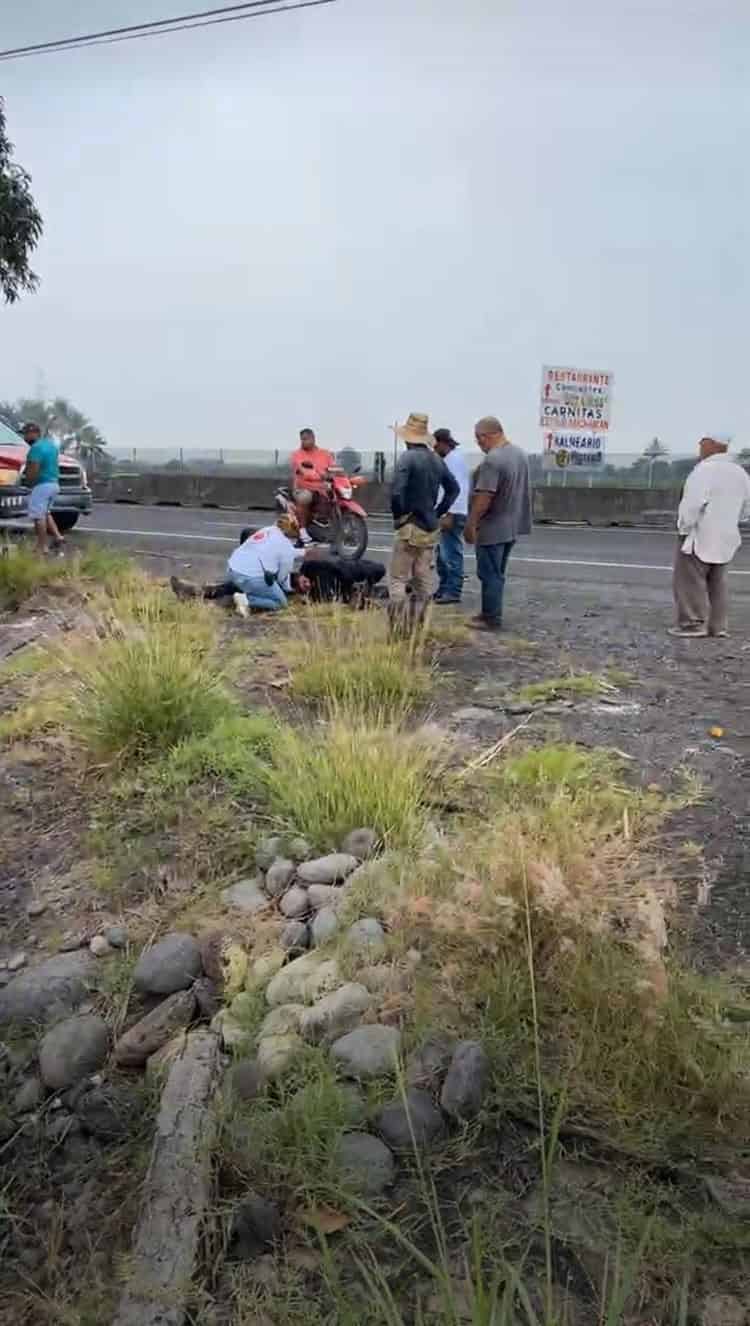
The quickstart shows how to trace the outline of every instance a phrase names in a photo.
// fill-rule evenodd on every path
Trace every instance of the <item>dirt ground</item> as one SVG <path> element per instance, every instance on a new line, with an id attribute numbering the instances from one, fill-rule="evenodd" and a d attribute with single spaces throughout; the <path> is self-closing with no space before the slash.
<path id="1" fill-rule="evenodd" d="M 750 832 L 745 778 L 750 758 L 750 642 L 750 599 L 741 597 L 734 605 L 732 638 L 724 640 L 677 640 L 665 634 L 672 610 L 667 589 L 642 588 L 636 599 L 626 588 L 510 578 L 506 614 L 507 633 L 497 639 L 479 636 L 443 645 L 439 664 L 440 682 L 431 700 L 430 715 L 441 724 L 450 723 L 470 743 L 491 742 L 520 723 L 520 715 L 507 712 L 506 704 L 522 686 L 573 672 L 610 672 L 619 685 L 616 694 L 544 706 L 532 716 L 526 736 L 555 735 L 589 746 L 610 746 L 630 757 L 634 777 L 669 788 L 688 776 L 699 781 L 704 791 L 699 804 L 674 816 L 667 826 L 665 846 L 676 849 L 691 841 L 703 847 L 705 867 L 686 856 L 680 886 L 694 960 L 709 967 L 745 962 L 750 948 Z M 2 849 L 0 856 L 0 958 L 22 947 L 48 923 L 29 920 L 25 908 L 40 870 L 59 877 L 74 869 L 81 850 L 80 824 L 71 790 L 55 778 L 53 749 L 49 765 L 0 765 Z M 162 557 L 146 560 L 152 573 L 161 578 L 175 571 L 199 581 L 217 573 L 216 559 L 202 558 L 189 565 Z M 267 625 L 260 615 L 245 623 L 229 621 L 232 636 L 264 634 Z M 243 688 L 257 701 L 261 691 L 253 685 L 253 659 Z M 37 851 L 29 857 L 29 828 L 33 825 Z M 6 627 L 28 616 L 24 611 L 5 619 Z M 274 692 L 270 701 L 283 705 L 283 692 Z M 722 728 L 723 736 L 710 735 L 711 728 Z"/>

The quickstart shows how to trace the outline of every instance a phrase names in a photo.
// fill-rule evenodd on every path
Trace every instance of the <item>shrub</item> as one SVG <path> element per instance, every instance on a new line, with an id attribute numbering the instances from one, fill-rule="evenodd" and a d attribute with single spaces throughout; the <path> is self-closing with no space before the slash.
<path id="1" fill-rule="evenodd" d="M 390 725 L 385 717 L 373 718 L 360 726 L 360 716 L 340 709 L 326 726 L 313 730 L 281 727 L 268 764 L 260 770 L 273 811 L 322 848 L 337 845 L 346 833 L 357 826 L 371 826 L 388 845 L 403 845 L 413 840 L 423 824 L 427 808 L 429 784 L 440 760 L 436 750 L 417 736 L 411 736 Z"/>
<path id="2" fill-rule="evenodd" d="M 95 756 L 146 759 L 163 754 L 186 738 L 204 735 L 233 710 L 216 662 L 205 648 L 200 634 L 191 629 L 189 621 L 161 626 L 153 625 L 144 631 L 126 629 L 124 634 L 112 635 L 92 648 L 79 647 L 66 658 L 74 677 L 72 688 L 72 727 Z"/>
<path id="3" fill-rule="evenodd" d="M 401 716 L 426 696 L 430 685 L 430 670 L 426 660 L 424 638 L 419 635 L 408 641 L 389 640 L 385 615 L 373 611 L 356 613 L 349 609 L 337 607 L 319 615 L 311 615 L 299 638 L 291 644 L 292 693 L 299 698 L 341 705 L 364 714 L 377 715 L 385 712 L 395 717 Z"/>

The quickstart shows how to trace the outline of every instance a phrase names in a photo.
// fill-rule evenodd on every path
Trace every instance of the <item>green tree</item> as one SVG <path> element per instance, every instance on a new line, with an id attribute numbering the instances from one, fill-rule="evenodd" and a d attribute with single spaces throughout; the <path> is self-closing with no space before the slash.
<path id="1" fill-rule="evenodd" d="M 24 422 L 33 422 L 38 424 L 42 431 L 56 437 L 62 449 L 74 455 L 95 469 L 107 459 L 105 438 L 92 422 L 66 398 L 58 397 L 49 402 L 36 398 L 21 398 L 14 402 L 0 402 L 0 419 L 19 432 Z"/>
<path id="2" fill-rule="evenodd" d="M 30 190 L 31 179 L 28 173 L 12 159 L 13 146 L 7 137 L 4 102 L 0 96 L 0 289 L 7 303 L 14 303 L 25 291 L 34 292 L 39 280 L 30 267 L 30 257 L 42 234 L 43 222 Z"/>

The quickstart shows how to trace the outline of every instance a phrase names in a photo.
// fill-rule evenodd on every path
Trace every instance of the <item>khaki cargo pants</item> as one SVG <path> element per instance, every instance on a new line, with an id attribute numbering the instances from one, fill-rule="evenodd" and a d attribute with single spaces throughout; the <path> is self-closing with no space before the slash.
<path id="1" fill-rule="evenodd" d="M 407 587 L 411 586 L 412 596 L 423 603 L 431 599 L 434 591 L 434 581 L 433 562 L 440 531 L 426 532 L 409 523 L 400 527 L 395 534 L 389 572 L 389 594 L 393 602 L 403 602 L 407 595 Z"/>
<path id="2" fill-rule="evenodd" d="M 695 555 L 682 552 L 682 537 L 676 549 L 673 576 L 673 592 L 676 606 L 678 625 L 684 629 L 708 629 L 709 635 L 717 635 L 726 631 L 728 602 L 727 566 L 723 564 L 704 563 Z"/>

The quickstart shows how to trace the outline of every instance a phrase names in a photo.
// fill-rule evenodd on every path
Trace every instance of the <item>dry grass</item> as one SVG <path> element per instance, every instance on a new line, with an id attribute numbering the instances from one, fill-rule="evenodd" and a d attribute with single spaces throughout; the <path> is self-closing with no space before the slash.
<path id="1" fill-rule="evenodd" d="M 424 632 L 407 641 L 389 639 L 386 615 L 377 611 L 357 612 L 339 605 L 333 605 L 322 611 L 313 609 L 300 624 L 297 633 L 285 642 L 285 655 L 290 664 L 292 679 L 291 693 L 297 698 L 338 705 L 365 714 L 402 716 L 427 696 L 431 683 L 429 653 Z"/>
<path id="2" fill-rule="evenodd" d="M 481 833 L 475 819 L 419 865 L 405 867 L 382 905 L 401 949 L 417 946 L 427 959 L 418 969 L 416 1025 L 453 1026 L 460 1035 L 472 1030 L 494 1049 L 499 1079 L 520 1108 L 534 1110 L 533 1010 L 526 954 L 527 935 L 532 936 L 545 1094 L 552 1106 L 564 1095 L 567 1113 L 648 1150 L 688 1150 L 695 1144 L 721 1149 L 733 1135 L 750 1139 L 747 1081 L 750 1049 L 744 1036 L 720 1034 L 717 1024 L 726 992 L 665 963 L 666 920 L 674 888 L 656 852 L 655 832 L 670 804 L 665 798 L 627 787 L 610 757 L 554 746 L 522 753 L 486 777 Z"/>

